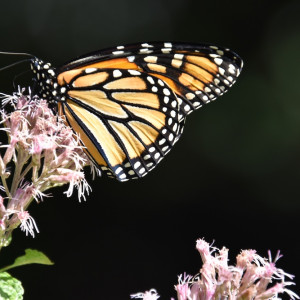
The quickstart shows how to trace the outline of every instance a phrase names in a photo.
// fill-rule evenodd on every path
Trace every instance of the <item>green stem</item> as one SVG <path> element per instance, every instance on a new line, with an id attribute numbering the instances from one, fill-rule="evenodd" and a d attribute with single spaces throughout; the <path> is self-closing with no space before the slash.
<path id="1" fill-rule="evenodd" d="M 5 189 L 6 194 L 11 200 L 11 195 L 7 184 L 5 176 L 2 174 L 1 176 L 1 180 L 3 185 Z"/>
<path id="2" fill-rule="evenodd" d="M 16 161 L 15 162 L 15 169 L 12 182 L 10 194 L 13 195 L 14 195 L 19 183 L 20 179 L 20 175 L 23 167 L 23 163 L 21 159 L 21 155 L 22 156 L 20 152 L 18 152 L 18 156 Z"/>
<path id="3" fill-rule="evenodd" d="M 30 168 L 31 163 L 27 166 L 25 170 L 22 173 L 22 170 L 24 166 L 28 160 L 29 156 L 25 154 L 24 156 L 22 152 L 23 151 L 18 151 L 18 156 L 16 161 L 15 162 L 15 169 L 14 176 L 12 182 L 11 191 L 11 195 L 14 195 L 15 192 L 18 187 L 20 182 L 24 177 L 23 175 L 24 175 L 29 171 L 31 167 Z M 28 168 L 29 166 L 29 170 Z"/>
<path id="4" fill-rule="evenodd" d="M 20 179 L 25 177 L 26 175 L 30 170 L 33 166 L 32 160 L 27 166 L 23 172 L 21 173 L 20 178 Z"/>

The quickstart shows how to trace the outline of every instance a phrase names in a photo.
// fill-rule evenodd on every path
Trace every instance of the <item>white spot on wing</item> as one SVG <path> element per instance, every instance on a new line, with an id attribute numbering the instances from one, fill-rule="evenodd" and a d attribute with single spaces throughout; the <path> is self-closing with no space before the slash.
<path id="1" fill-rule="evenodd" d="M 189 105 L 185 105 L 184 108 L 185 111 L 189 111 L 190 110 L 190 106 Z"/>
<path id="2" fill-rule="evenodd" d="M 114 70 L 113 73 L 113 75 L 115 78 L 123 76 L 122 75 L 122 74 L 120 70 Z"/>
<path id="3" fill-rule="evenodd" d="M 147 56 L 144 58 L 144 62 L 145 61 L 149 63 L 156 63 L 157 61 L 157 56 Z"/>
<path id="4" fill-rule="evenodd" d="M 155 159 L 158 159 L 160 157 L 160 153 L 158 151 L 154 156 Z"/>
<path id="5" fill-rule="evenodd" d="M 217 65 L 221 65 L 223 61 L 221 58 L 215 58 L 214 61 Z"/>
<path id="6" fill-rule="evenodd" d="M 151 84 L 154 84 L 154 81 L 152 77 L 148 76 L 147 79 Z"/>
<path id="7" fill-rule="evenodd" d="M 160 79 L 159 78 L 158 82 L 160 86 L 164 86 L 164 82 Z"/>
<path id="8" fill-rule="evenodd" d="M 169 89 L 165 88 L 164 87 L 163 92 L 164 94 L 168 96 L 171 94 Z"/>
<path id="9" fill-rule="evenodd" d="M 136 70 L 128 70 L 128 72 L 132 75 L 141 75 L 141 72 L 140 72 Z"/>
<path id="10" fill-rule="evenodd" d="M 139 171 L 140 174 L 143 174 L 145 172 L 145 168 L 141 168 Z"/>
<path id="11" fill-rule="evenodd" d="M 126 178 L 126 174 L 122 174 L 118 177 L 121 179 L 125 179 Z"/>
<path id="12" fill-rule="evenodd" d="M 117 55 L 122 54 L 125 52 L 123 51 L 113 51 L 112 54 Z"/>
<path id="13" fill-rule="evenodd" d="M 180 59 L 180 60 L 185 56 L 182 54 L 175 54 L 174 57 L 176 59 Z"/>
<path id="14" fill-rule="evenodd" d="M 236 70 L 235 66 L 231 64 L 230 63 L 228 71 L 232 74 L 235 74 Z"/>
<path id="15" fill-rule="evenodd" d="M 116 175 L 120 173 L 123 169 L 120 167 L 118 167 L 115 172 Z"/>
<path id="16" fill-rule="evenodd" d="M 225 70 L 223 68 L 219 67 L 219 72 L 222 76 L 223 75 L 225 74 Z"/>
<path id="17" fill-rule="evenodd" d="M 195 98 L 195 95 L 192 93 L 188 93 L 185 95 L 188 100 L 192 100 L 191 99 Z"/>
<path id="18" fill-rule="evenodd" d="M 139 167 L 141 164 L 138 160 L 134 165 L 135 170 L 136 169 L 139 168 Z"/>
<path id="19" fill-rule="evenodd" d="M 164 138 L 159 141 L 159 145 L 161 145 L 165 143 L 166 141 L 166 139 Z"/>
<path id="20" fill-rule="evenodd" d="M 169 48 L 163 48 L 161 49 L 162 53 L 168 53 L 173 49 Z"/>
<path id="21" fill-rule="evenodd" d="M 129 62 L 133 62 L 135 60 L 135 56 L 128 56 L 127 59 Z"/>
<path id="22" fill-rule="evenodd" d="M 140 45 L 143 47 L 152 47 L 154 46 L 147 43 L 144 43 Z"/>
<path id="23" fill-rule="evenodd" d="M 145 49 L 140 49 L 139 53 L 144 54 L 142 53 L 147 53 L 145 54 L 150 53 L 154 51 L 147 49 L 149 48 L 143 48 Z"/>
<path id="24" fill-rule="evenodd" d="M 85 73 L 89 74 L 87 73 L 91 73 L 98 70 L 97 69 L 97 68 L 87 68 L 86 70 L 85 68 Z"/>

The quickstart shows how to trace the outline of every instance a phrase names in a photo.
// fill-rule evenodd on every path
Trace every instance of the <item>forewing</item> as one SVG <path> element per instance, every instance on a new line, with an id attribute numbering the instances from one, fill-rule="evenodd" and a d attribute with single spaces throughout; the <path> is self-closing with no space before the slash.
<path id="1" fill-rule="evenodd" d="M 148 43 L 120 46 L 88 54 L 66 64 L 59 69 L 58 83 L 61 85 L 69 84 L 71 78 L 83 70 L 91 69 L 117 69 L 122 70 L 131 69 L 146 73 L 162 80 L 177 96 L 180 106 L 180 111 L 181 119 L 194 110 L 224 94 L 235 82 L 241 71 L 243 63 L 239 56 L 230 50 L 226 48 L 217 47 L 212 45 L 200 44 L 168 43 Z"/>

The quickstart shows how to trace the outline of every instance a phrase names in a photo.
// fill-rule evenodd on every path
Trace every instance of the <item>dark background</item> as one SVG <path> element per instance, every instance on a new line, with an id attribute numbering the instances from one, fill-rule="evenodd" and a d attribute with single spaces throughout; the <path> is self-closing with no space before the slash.
<path id="1" fill-rule="evenodd" d="M 53 197 L 31 206 L 30 211 L 37 223 L 40 231 L 36 238 L 27 237 L 19 229 L 15 232 L 12 244 L 1 252 L 1 266 L 9 263 L 27 247 L 43 251 L 55 262 L 54 266 L 31 265 L 16 269 L 10 272 L 24 283 L 26 299 L 129 299 L 129 294 L 156 288 L 164 300 L 176 295 L 173 286 L 177 281 L 177 275 L 184 272 L 194 274 L 199 270 L 201 261 L 195 247 L 196 239 L 202 237 L 220 247 L 224 245 L 230 249 L 231 264 L 241 249 L 255 248 L 264 257 L 270 248 L 275 254 L 279 248 L 285 256 L 277 264 L 289 273 L 295 274 L 298 285 L 292 289 L 299 294 L 300 276 L 299 264 L 300 158 L 300 54 L 300 1 L 240 1 L 164 0 L 58 1 L 7 1 L 1 4 L 0 33 L 0 50 L 5 51 L 27 52 L 58 65 L 79 55 L 102 48 L 135 42 L 164 41 L 206 42 L 231 48 L 244 59 L 245 67 L 235 86 L 219 100 L 201 109 L 188 118 L 183 136 L 165 160 L 144 179 L 123 184 L 102 177 L 90 182 L 93 190 L 86 202 L 78 203 L 77 196 L 67 199 L 63 192 L 66 187 L 53 190 Z M 13 76 L 27 69 L 27 64 L 0 73 L 0 91 L 12 93 Z M 0 67 L 19 59 L 15 57 L 0 56 Z"/>

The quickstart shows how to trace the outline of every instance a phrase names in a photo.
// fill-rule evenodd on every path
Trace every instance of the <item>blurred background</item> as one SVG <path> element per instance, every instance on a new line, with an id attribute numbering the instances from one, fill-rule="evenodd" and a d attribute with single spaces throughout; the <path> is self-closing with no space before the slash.
<path id="1" fill-rule="evenodd" d="M 94 181 L 87 175 L 93 190 L 86 202 L 78 203 L 76 194 L 68 199 L 63 193 L 66 186 L 52 191 L 53 197 L 31 207 L 30 212 L 36 221 L 40 232 L 34 239 L 16 229 L 12 244 L 1 252 L 1 266 L 10 263 L 28 247 L 43 251 L 55 262 L 54 266 L 29 265 L 10 272 L 24 283 L 26 299 L 129 299 L 129 294 L 156 288 L 162 300 L 175 296 L 174 286 L 180 273 L 196 274 L 201 266 L 201 260 L 195 248 L 196 239 L 202 237 L 220 247 L 225 246 L 230 249 L 230 258 L 232 265 L 240 249 L 257 249 L 262 256 L 266 256 L 269 249 L 275 254 L 279 248 L 284 255 L 277 265 L 295 276 L 298 285 L 292 289 L 300 294 L 299 232 L 300 192 L 300 38 L 300 1 L 252 1 L 155 0 L 115 0 L 107 1 L 77 0 L 53 1 L 24 0 L 2 2 L 0 24 L 0 50 L 5 51 L 26 52 L 31 53 L 57 66 L 81 54 L 103 48 L 137 42 L 168 41 L 204 42 L 228 47 L 236 52 L 244 59 L 245 67 L 235 86 L 217 101 L 204 107 L 189 117 L 182 138 L 158 167 L 145 177 L 137 181 L 121 183 L 105 178 L 98 178 Z M 29 68 L 24 64 L 0 73 L 0 92 L 12 93 L 14 76 Z M 0 68 L 19 59 L 15 57 L 0 56 Z M 31 72 L 21 77 L 30 84 Z"/>

